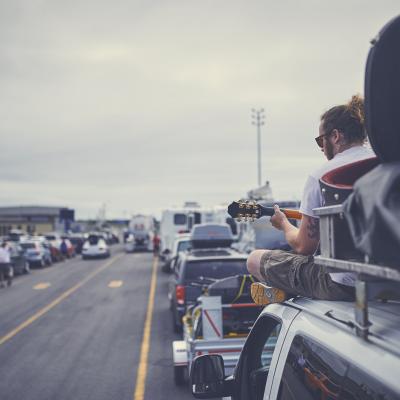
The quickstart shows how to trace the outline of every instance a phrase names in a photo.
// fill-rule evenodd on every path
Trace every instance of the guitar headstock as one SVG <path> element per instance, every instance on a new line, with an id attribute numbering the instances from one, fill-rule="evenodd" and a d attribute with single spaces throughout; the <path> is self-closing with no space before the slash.
<path id="1" fill-rule="evenodd" d="M 238 222 L 245 221 L 253 221 L 261 216 L 260 210 L 260 206 L 254 201 L 245 200 L 240 200 L 237 202 L 235 201 L 230 204 L 228 208 L 228 212 L 231 217 L 237 219 Z"/>

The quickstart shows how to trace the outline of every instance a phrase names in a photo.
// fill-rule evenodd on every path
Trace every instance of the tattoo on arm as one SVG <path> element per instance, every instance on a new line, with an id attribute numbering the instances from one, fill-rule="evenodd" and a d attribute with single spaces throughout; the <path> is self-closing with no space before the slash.
<path id="1" fill-rule="evenodd" d="M 308 236 L 310 239 L 314 239 L 319 238 L 319 219 L 310 217 L 307 226 L 307 232 Z"/>

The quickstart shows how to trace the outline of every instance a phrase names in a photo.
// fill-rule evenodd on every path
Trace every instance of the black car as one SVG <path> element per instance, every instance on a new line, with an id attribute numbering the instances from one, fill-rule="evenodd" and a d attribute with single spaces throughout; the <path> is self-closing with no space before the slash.
<path id="1" fill-rule="evenodd" d="M 68 237 L 72 245 L 74 246 L 76 255 L 77 254 L 81 254 L 83 245 L 85 240 L 84 239 L 83 235 L 77 234 L 73 235 L 71 235 Z"/>
<path id="2" fill-rule="evenodd" d="M 178 258 L 173 267 L 173 275 L 170 282 L 169 291 L 170 308 L 172 312 L 173 327 L 175 332 L 181 331 L 182 327 L 182 318 L 186 311 L 187 307 L 195 303 L 197 299 L 208 285 L 220 279 L 231 276 L 247 274 L 246 262 L 247 256 L 230 248 L 217 248 L 213 249 L 194 249 L 179 254 Z"/>

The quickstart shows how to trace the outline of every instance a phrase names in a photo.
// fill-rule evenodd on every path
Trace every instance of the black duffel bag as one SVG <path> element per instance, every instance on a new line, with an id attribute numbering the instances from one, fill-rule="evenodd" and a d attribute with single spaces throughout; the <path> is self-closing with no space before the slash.
<path id="1" fill-rule="evenodd" d="M 379 165 L 356 182 L 353 192 L 343 204 L 344 212 L 354 243 L 355 247 L 363 253 L 369 256 L 371 262 L 400 269 L 400 162 L 393 162 Z"/>

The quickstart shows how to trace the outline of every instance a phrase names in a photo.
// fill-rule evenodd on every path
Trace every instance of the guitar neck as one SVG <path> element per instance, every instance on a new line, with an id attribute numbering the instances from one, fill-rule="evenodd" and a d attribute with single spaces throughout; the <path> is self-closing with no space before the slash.
<path id="1" fill-rule="evenodd" d="M 287 218 L 301 220 L 302 218 L 302 214 L 297 210 L 281 208 L 279 210 L 285 214 Z M 263 216 L 271 216 L 275 214 L 275 211 L 273 207 L 269 207 L 259 206 L 260 208 L 260 215 Z"/>

